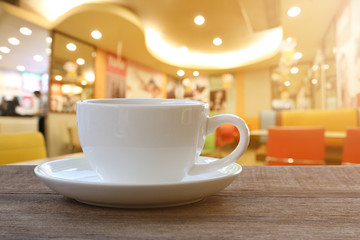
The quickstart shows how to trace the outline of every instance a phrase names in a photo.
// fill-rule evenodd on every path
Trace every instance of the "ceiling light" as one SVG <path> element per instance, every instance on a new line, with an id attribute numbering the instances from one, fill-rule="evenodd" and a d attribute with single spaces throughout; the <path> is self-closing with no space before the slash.
<path id="1" fill-rule="evenodd" d="M 186 86 L 190 86 L 191 82 L 189 78 L 185 78 L 182 82 L 183 85 Z"/>
<path id="2" fill-rule="evenodd" d="M 49 44 L 53 43 L 52 42 L 52 38 L 48 36 L 47 38 L 46 36 L 46 42 Z"/>
<path id="3" fill-rule="evenodd" d="M 331 67 L 327 64 L 323 64 L 322 67 L 324 70 L 327 70 Z"/>
<path id="4" fill-rule="evenodd" d="M 176 54 L 177 54 L 177 57 L 178 61 L 185 63 L 188 61 L 189 51 L 187 47 L 186 46 L 182 46 L 182 48 L 181 46 Z"/>
<path id="5" fill-rule="evenodd" d="M 78 48 L 77 47 L 74 43 L 68 43 L 66 46 L 66 48 L 70 51 L 74 51 Z"/>
<path id="6" fill-rule="evenodd" d="M 286 38 L 286 42 L 288 43 L 292 43 L 294 40 L 295 39 L 291 37 L 287 37 L 289 38 Z"/>
<path id="7" fill-rule="evenodd" d="M 185 73 L 184 70 L 178 70 L 177 73 L 177 75 L 181 77 L 182 75 L 183 77 Z"/>
<path id="8" fill-rule="evenodd" d="M 28 36 L 32 34 L 32 30 L 26 27 L 21 27 L 19 31 L 24 35 Z"/>
<path id="9" fill-rule="evenodd" d="M 286 81 L 285 80 L 284 85 L 288 87 L 289 85 L 290 87 L 291 83 L 290 81 Z"/>
<path id="10" fill-rule="evenodd" d="M 94 82 L 95 81 L 95 77 L 93 73 L 88 73 L 85 75 L 85 79 L 89 82 Z"/>
<path id="11" fill-rule="evenodd" d="M 195 24 L 200 25 L 201 25 L 205 22 L 205 18 L 203 16 L 199 15 L 195 17 L 194 20 Z"/>
<path id="12" fill-rule="evenodd" d="M 301 52 L 297 52 L 294 54 L 294 58 L 297 60 L 301 59 L 303 55 Z"/>
<path id="13" fill-rule="evenodd" d="M 278 53 L 278 50 L 283 40 L 283 31 L 281 27 L 277 27 L 266 32 L 261 39 L 260 37 L 258 41 L 254 41 L 252 44 L 245 48 L 234 49 L 233 51 L 228 51 L 220 52 L 216 54 L 212 53 L 202 53 L 189 50 L 184 61 L 184 58 L 179 58 L 179 46 L 174 46 L 165 40 L 163 35 L 161 33 L 149 28 L 146 29 L 145 36 L 146 45 L 151 54 L 153 54 L 157 58 L 171 65 L 179 66 L 179 68 L 194 69 L 216 69 L 233 68 L 247 65 L 251 63 L 262 61 L 271 57 Z"/>
<path id="14" fill-rule="evenodd" d="M 316 64 L 312 66 L 312 70 L 315 71 L 317 71 L 319 68 L 320 67 Z"/>
<path id="15" fill-rule="evenodd" d="M 5 53 L 6 54 L 11 52 L 10 48 L 3 46 L 0 47 L 0 52 Z"/>
<path id="16" fill-rule="evenodd" d="M 314 84 L 314 85 L 318 83 L 318 80 L 314 78 L 314 79 L 311 80 L 312 84 Z"/>
<path id="17" fill-rule="evenodd" d="M 91 36 L 95 39 L 100 39 L 102 37 L 102 33 L 100 31 L 96 30 L 95 30 L 91 32 Z"/>
<path id="18" fill-rule="evenodd" d="M 75 94 L 80 94 L 82 91 L 83 90 L 82 87 L 77 86 L 73 86 L 72 89 L 72 93 Z"/>
<path id="19" fill-rule="evenodd" d="M 14 37 L 10 37 L 8 40 L 9 43 L 13 45 L 19 45 L 20 43 L 19 39 L 18 39 Z"/>
<path id="20" fill-rule="evenodd" d="M 292 67 L 290 70 L 291 73 L 294 74 L 298 73 L 299 69 L 296 67 Z"/>
<path id="21" fill-rule="evenodd" d="M 55 78 L 56 81 L 60 81 L 64 78 L 60 75 L 56 75 Z"/>
<path id="22" fill-rule="evenodd" d="M 17 70 L 22 72 L 25 71 L 26 68 L 22 65 L 18 65 L 16 68 Z"/>
<path id="23" fill-rule="evenodd" d="M 72 89 L 71 85 L 67 84 L 63 84 L 61 88 L 62 92 L 66 94 L 71 93 Z"/>
<path id="24" fill-rule="evenodd" d="M 180 52 L 185 53 L 189 52 L 188 51 L 188 48 L 186 46 L 182 46 L 180 49 Z"/>
<path id="25" fill-rule="evenodd" d="M 301 9 L 299 7 L 295 6 L 291 8 L 290 8 L 287 13 L 289 15 L 287 16 L 294 17 L 295 17 L 299 15 L 301 11 Z"/>
<path id="26" fill-rule="evenodd" d="M 45 51 L 47 55 L 51 55 L 52 50 L 50 48 L 46 48 Z"/>
<path id="27" fill-rule="evenodd" d="M 43 59 L 44 58 L 40 55 L 34 55 L 33 58 L 36 62 L 41 62 Z"/>
<path id="28" fill-rule="evenodd" d="M 218 37 L 217 37 L 213 39 L 213 44 L 217 46 L 218 46 L 222 44 L 222 39 Z"/>
<path id="29" fill-rule="evenodd" d="M 85 60 L 82 58 L 78 58 L 76 61 L 77 64 L 80 65 L 84 65 L 85 64 Z"/>
<path id="30" fill-rule="evenodd" d="M 198 71 L 194 71 L 193 74 L 195 77 L 199 76 L 199 72 Z"/>
<path id="31" fill-rule="evenodd" d="M 82 80 L 81 83 L 81 84 L 85 86 L 86 84 L 87 86 L 87 81 L 86 80 Z"/>

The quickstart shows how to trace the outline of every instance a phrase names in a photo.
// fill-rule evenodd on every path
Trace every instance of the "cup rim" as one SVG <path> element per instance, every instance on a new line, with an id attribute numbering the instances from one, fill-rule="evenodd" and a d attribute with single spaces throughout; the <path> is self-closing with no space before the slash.
<path id="1" fill-rule="evenodd" d="M 199 101 L 183 99 L 170 99 L 150 98 L 105 98 L 101 99 L 88 99 L 80 100 L 76 103 L 83 106 L 83 104 L 90 105 L 100 105 L 109 106 L 117 106 L 126 107 L 124 106 L 133 107 L 167 107 L 172 106 L 170 107 L 181 106 L 203 106 L 207 107 L 208 103 Z"/>

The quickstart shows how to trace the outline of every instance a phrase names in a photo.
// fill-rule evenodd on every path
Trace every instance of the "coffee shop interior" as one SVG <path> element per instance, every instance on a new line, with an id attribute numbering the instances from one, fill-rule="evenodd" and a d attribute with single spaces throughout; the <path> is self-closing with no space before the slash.
<path id="1" fill-rule="evenodd" d="M 76 102 L 81 99 L 102 98 L 166 98 L 187 99 L 208 102 L 210 116 L 226 113 L 236 115 L 244 119 L 250 130 L 251 139 L 248 150 L 237 162 L 242 165 L 353 164 L 360 163 L 360 125 L 360 1 L 356 0 L 197 0 L 193 1 L 159 0 L 69 0 L 60 1 L 38 0 L 7 0 L 0 3 L 0 164 L 5 164 L 49 157 L 53 157 L 82 152 L 76 128 Z M 202 155 L 218 158 L 225 156 L 234 149 L 241 137 L 235 127 L 225 124 L 207 137 Z M 10 158 L 8 152 L 15 152 L 16 157 Z M 37 138 L 32 138 L 30 133 L 36 133 Z"/>

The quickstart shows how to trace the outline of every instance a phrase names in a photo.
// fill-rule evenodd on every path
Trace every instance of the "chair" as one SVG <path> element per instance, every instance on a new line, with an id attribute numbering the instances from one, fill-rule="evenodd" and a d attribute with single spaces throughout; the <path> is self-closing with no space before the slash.
<path id="1" fill-rule="evenodd" d="M 267 130 L 265 129 L 276 126 L 276 112 L 272 110 L 268 110 L 266 111 L 261 111 L 260 114 L 260 129 Z M 260 136 L 260 143 L 263 144 L 267 142 L 267 136 Z"/>
<path id="2" fill-rule="evenodd" d="M 240 138 L 239 133 L 236 127 L 231 124 L 224 124 L 217 128 L 216 133 L 216 146 L 223 146 L 234 143 L 234 142 Z"/>
<path id="3" fill-rule="evenodd" d="M 359 149 L 360 141 L 360 128 L 348 128 L 347 131 L 346 137 L 344 141 L 343 150 L 342 160 L 342 164 L 360 164 L 360 147 Z"/>
<path id="4" fill-rule="evenodd" d="M 260 129 L 263 130 L 267 130 L 268 128 L 277 126 L 281 125 L 280 122 L 281 111 L 267 110 L 265 110 L 260 112 Z M 264 136 L 260 136 L 259 141 L 260 145 L 255 151 L 256 156 L 256 160 L 260 160 L 262 161 L 266 159 L 266 147 L 267 137 L 266 135 Z"/>
<path id="5" fill-rule="evenodd" d="M 7 164 L 25 161 L 37 159 L 46 158 L 47 157 L 45 143 L 43 135 L 39 132 L 33 132 L 29 133 L 4 134 L 0 134 L 0 164 Z"/>
<path id="6" fill-rule="evenodd" d="M 325 132 L 324 128 L 320 127 L 274 127 L 268 129 L 267 149 L 266 164 L 269 165 L 314 165 L 325 164 L 325 138 L 324 134 Z"/>
<path id="7" fill-rule="evenodd" d="M 70 138 L 70 149 L 72 153 L 77 152 L 82 152 L 82 148 L 81 147 L 79 138 L 78 134 L 77 127 L 75 124 L 74 126 L 68 127 L 68 130 Z"/>
<path id="8" fill-rule="evenodd" d="M 208 135 L 205 140 L 204 146 L 202 152 L 202 154 L 206 155 L 209 154 L 213 153 L 215 150 L 215 143 L 216 137 L 216 133 L 214 130 L 214 132 Z"/>

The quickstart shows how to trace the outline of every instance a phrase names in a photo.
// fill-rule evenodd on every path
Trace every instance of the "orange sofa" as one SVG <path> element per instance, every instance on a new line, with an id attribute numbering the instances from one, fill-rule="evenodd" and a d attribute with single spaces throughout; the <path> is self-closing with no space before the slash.
<path id="1" fill-rule="evenodd" d="M 274 119 L 276 126 L 295 127 L 324 127 L 325 131 L 346 132 L 346 129 L 360 126 L 360 109 L 351 108 L 349 109 L 323 110 L 289 111 L 280 111 L 276 112 L 276 119 Z M 326 159 L 328 163 L 338 163 L 341 159 L 341 155 L 344 139 L 340 138 L 325 138 L 326 154 Z M 266 144 L 262 144 L 256 151 L 256 157 L 259 161 L 265 159 L 266 153 Z"/>
<path id="2" fill-rule="evenodd" d="M 323 110 L 294 111 L 282 111 L 280 125 L 283 126 L 312 126 L 310 127 L 319 126 L 324 127 L 326 131 L 339 131 L 346 132 L 347 128 L 355 127 L 359 126 L 358 110 L 354 108 L 350 109 Z M 325 144 L 329 147 L 343 147 L 343 139 L 327 138 Z"/>

